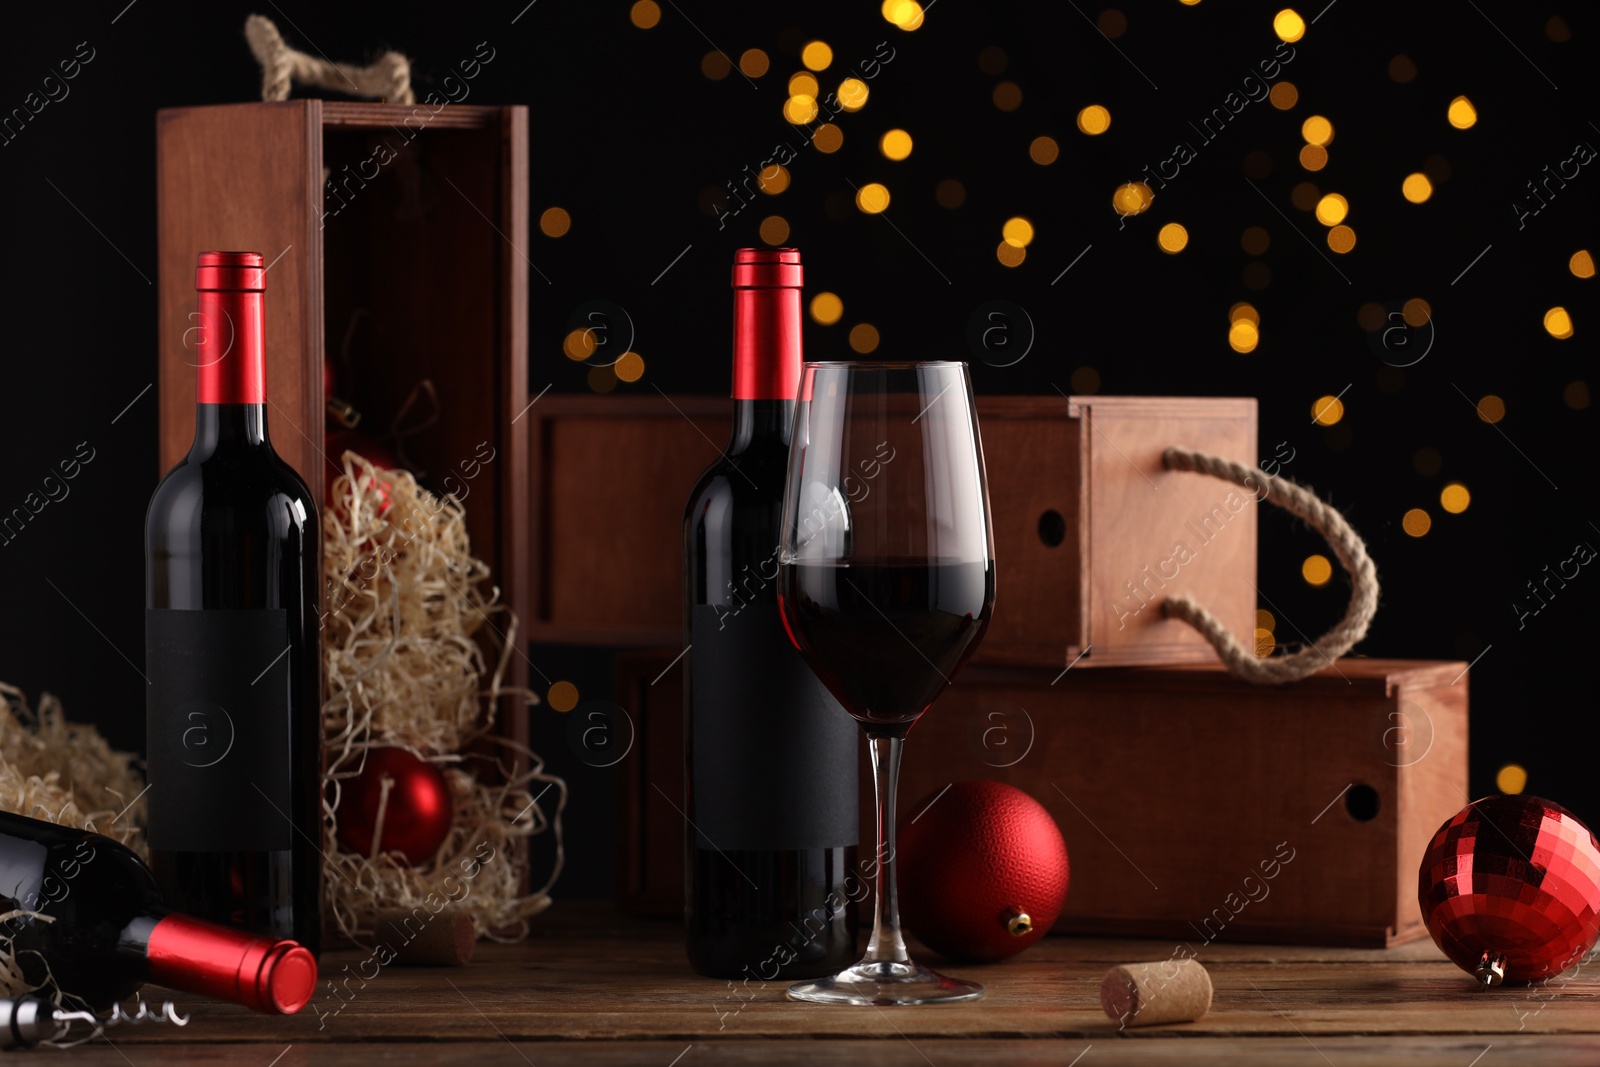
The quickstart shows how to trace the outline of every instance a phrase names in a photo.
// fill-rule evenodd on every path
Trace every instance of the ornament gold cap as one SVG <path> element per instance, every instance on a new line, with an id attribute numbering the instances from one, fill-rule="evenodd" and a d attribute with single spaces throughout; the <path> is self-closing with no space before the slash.
<path id="1" fill-rule="evenodd" d="M 1475 976 L 1484 987 L 1492 988 L 1500 985 L 1504 982 L 1506 958 L 1503 954 L 1485 951 L 1481 956 L 1474 972 Z"/>
<path id="2" fill-rule="evenodd" d="M 1033 924 L 1030 915 L 1018 907 L 1013 906 L 1006 909 L 1000 916 L 1010 936 L 1020 938 L 1033 931 Z"/>

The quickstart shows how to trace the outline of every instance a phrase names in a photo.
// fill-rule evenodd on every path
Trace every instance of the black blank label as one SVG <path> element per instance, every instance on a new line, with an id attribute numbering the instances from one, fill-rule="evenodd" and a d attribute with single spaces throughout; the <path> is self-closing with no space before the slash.
<path id="1" fill-rule="evenodd" d="M 149 839 L 152 848 L 167 851 L 287 851 L 292 844 L 290 738 L 292 695 L 287 614 L 283 609 L 219 610 L 148 609 L 146 614 L 147 724 Z"/>

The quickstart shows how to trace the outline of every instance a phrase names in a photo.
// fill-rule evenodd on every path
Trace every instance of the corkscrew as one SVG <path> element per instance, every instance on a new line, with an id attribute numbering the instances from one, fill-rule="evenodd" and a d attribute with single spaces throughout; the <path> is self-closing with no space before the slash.
<path id="1" fill-rule="evenodd" d="M 64 1009 L 48 999 L 34 994 L 18 997 L 0 998 L 0 1050 L 49 1044 L 67 1047 L 89 1040 L 108 1027 L 146 1023 L 185 1026 L 191 1017 L 179 1014 L 173 1002 L 165 1001 L 155 1010 L 141 998 L 136 1011 L 131 1014 L 120 1004 L 114 1005 L 108 1013 L 102 1014 Z M 91 1029 L 73 1037 L 74 1024 L 86 1024 Z"/>

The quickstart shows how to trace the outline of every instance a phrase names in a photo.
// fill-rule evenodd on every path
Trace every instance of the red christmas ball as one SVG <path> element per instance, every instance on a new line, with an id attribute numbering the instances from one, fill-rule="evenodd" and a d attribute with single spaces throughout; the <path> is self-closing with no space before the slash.
<path id="1" fill-rule="evenodd" d="M 1579 819 L 1558 804 L 1531 795 L 1494 796 L 1471 803 L 1440 827 L 1426 852 L 1419 871 L 1418 898 L 1424 921 L 1435 942 L 1453 962 L 1489 986 L 1505 981 L 1534 981 L 1556 975 L 1576 964 L 1600 939 L 1600 841 Z"/>
<path id="2" fill-rule="evenodd" d="M 364 766 L 359 775 L 343 782 L 336 812 L 337 838 L 343 850 L 365 856 L 371 855 L 381 810 L 382 822 L 378 852 L 400 852 L 408 863 L 416 867 L 430 860 L 448 835 L 453 821 L 453 798 L 448 781 L 437 766 L 397 747 L 373 748 L 366 753 Z M 387 805 L 383 801 L 387 782 Z"/>
<path id="3" fill-rule="evenodd" d="M 1039 802 L 1019 789 L 994 781 L 964 781 L 927 796 L 910 809 L 898 828 L 896 859 L 899 869 L 899 897 L 904 925 L 929 947 L 955 960 L 990 961 L 1012 956 L 1041 938 L 1058 919 L 1067 893 L 1070 871 L 1066 845 L 1053 818 Z"/>
<path id="4" fill-rule="evenodd" d="M 389 470 L 401 469 L 403 465 L 390 449 L 368 435 L 355 430 L 341 429 L 328 432 L 325 437 L 325 454 L 342 472 L 344 465 L 341 457 L 347 451 L 354 452 L 377 468 Z M 335 498 L 334 481 L 339 476 L 328 470 L 329 477 L 325 479 L 325 507 L 348 506 L 349 500 L 348 493 L 341 499 Z M 390 491 L 392 487 L 388 481 L 377 481 L 380 495 L 379 515 L 386 513 L 391 506 Z"/>

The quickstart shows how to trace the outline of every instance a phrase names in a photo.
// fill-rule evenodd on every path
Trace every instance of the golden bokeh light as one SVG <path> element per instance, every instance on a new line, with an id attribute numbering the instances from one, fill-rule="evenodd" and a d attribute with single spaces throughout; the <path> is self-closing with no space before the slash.
<path id="1" fill-rule="evenodd" d="M 724 80 L 732 71 L 732 64 L 729 58 L 719 50 L 712 50 L 703 56 L 701 62 L 701 71 L 706 78 L 716 81 Z"/>
<path id="2" fill-rule="evenodd" d="M 842 317 L 844 308 L 841 298 L 831 292 L 824 291 L 817 294 L 811 299 L 809 308 L 812 319 L 820 325 L 829 326 L 836 324 Z"/>
<path id="3" fill-rule="evenodd" d="M 1234 321 L 1230 327 L 1228 335 L 1229 344 L 1236 352 L 1247 354 L 1253 351 L 1259 343 L 1259 332 L 1257 324 L 1248 318 L 1239 318 Z"/>
<path id="4" fill-rule="evenodd" d="M 558 681 L 548 689 L 546 702 L 552 710 L 563 713 L 569 712 L 575 708 L 579 701 L 579 690 L 573 683 L 566 681 Z"/>
<path id="5" fill-rule="evenodd" d="M 1425 300 L 1421 298 L 1410 298 L 1402 305 L 1402 319 L 1409 326 L 1414 328 L 1423 326 L 1431 320 L 1431 305 Z"/>
<path id="6" fill-rule="evenodd" d="M 1498 423 L 1505 417 L 1506 409 L 1504 402 L 1498 395 L 1490 394 L 1480 398 L 1476 405 L 1479 418 L 1483 421 L 1492 424 Z"/>
<path id="7" fill-rule="evenodd" d="M 1111 116 L 1109 110 L 1101 105 L 1093 104 L 1085 107 L 1078 112 L 1077 119 L 1077 125 L 1080 131 L 1088 135 L 1094 136 L 1099 135 L 1107 131 L 1111 123 Z"/>
<path id="8" fill-rule="evenodd" d="M 564 337 L 563 350 L 568 359 L 578 362 L 586 360 L 593 356 L 598 347 L 593 330 L 589 328 L 578 328 L 572 330 Z"/>
<path id="9" fill-rule="evenodd" d="M 909 157 L 913 149 L 913 140 L 910 134 L 905 130 L 896 128 L 888 131 L 880 137 L 879 146 L 881 154 L 891 161 L 902 161 Z"/>
<path id="10" fill-rule="evenodd" d="M 1270 611 L 1263 609 L 1257 609 L 1255 613 L 1255 627 L 1259 630 L 1265 630 L 1270 633 L 1275 630 L 1276 621 L 1273 615 Z"/>
<path id="11" fill-rule="evenodd" d="M 1054 163 L 1059 155 L 1059 147 L 1056 141 L 1048 136 L 1041 136 L 1034 139 L 1029 145 L 1029 156 L 1036 164 L 1047 165 Z"/>
<path id="12" fill-rule="evenodd" d="M 1180 223 L 1170 222 L 1161 227 L 1157 235 L 1157 243 L 1162 250 L 1170 254 L 1175 254 L 1183 250 L 1188 242 L 1188 232 Z"/>
<path id="13" fill-rule="evenodd" d="M 1301 16 L 1293 8 L 1285 8 L 1278 12 L 1274 18 L 1273 25 L 1274 31 L 1281 40 L 1288 43 L 1294 43 L 1302 38 L 1306 30 L 1306 24 Z"/>
<path id="14" fill-rule="evenodd" d="M 1248 254 L 1254 256 L 1264 255 L 1270 247 L 1270 233 L 1262 226 L 1250 226 L 1242 232 L 1240 243 L 1242 249 Z"/>
<path id="15" fill-rule="evenodd" d="M 880 342 L 880 336 L 878 330 L 872 325 L 868 323 L 860 323 L 851 328 L 848 337 L 849 344 L 852 350 L 859 354 L 867 354 L 875 351 Z"/>
<path id="16" fill-rule="evenodd" d="M 1149 208 L 1153 202 L 1154 195 L 1147 184 L 1140 182 L 1130 182 L 1119 186 L 1113 193 L 1113 208 L 1119 215 L 1128 216 L 1141 214 Z"/>
<path id="17" fill-rule="evenodd" d="M 1229 310 L 1229 318 L 1230 324 L 1243 320 L 1248 322 L 1254 327 L 1259 328 L 1260 318 L 1259 313 L 1255 307 L 1248 302 L 1240 301 L 1231 306 Z"/>
<path id="18" fill-rule="evenodd" d="M 768 70 L 770 66 L 770 61 L 766 53 L 760 49 L 753 48 L 742 53 L 739 59 L 739 67 L 742 73 L 748 77 L 755 78 L 763 76 Z"/>
<path id="19" fill-rule="evenodd" d="M 864 107 L 870 94 L 869 88 L 863 80 L 853 77 L 847 77 L 841 81 L 837 94 L 837 98 L 842 109 L 847 112 L 855 112 Z"/>
<path id="20" fill-rule="evenodd" d="M 645 362 L 640 354 L 631 350 L 626 352 L 620 357 L 612 368 L 617 378 L 621 381 L 630 383 L 638 381 L 643 376 L 645 369 Z"/>
<path id="21" fill-rule="evenodd" d="M 1575 380 L 1567 384 L 1563 391 L 1563 403 L 1572 410 L 1585 410 L 1591 405 L 1591 392 L 1587 382 L 1583 380 Z"/>
<path id="22" fill-rule="evenodd" d="M 1300 150 L 1298 156 L 1300 164 L 1305 170 L 1314 172 L 1323 169 L 1327 164 L 1329 157 L 1327 150 L 1320 145 L 1312 144 L 1305 144 Z"/>
<path id="23" fill-rule="evenodd" d="M 811 71 L 824 71 L 831 63 L 833 59 L 833 52 L 830 46 L 821 40 L 814 40 L 805 45 L 801 52 L 802 63 Z"/>
<path id="24" fill-rule="evenodd" d="M 1276 646 L 1275 638 L 1271 630 L 1258 627 L 1255 631 L 1255 653 L 1258 658 L 1266 658 L 1272 654 Z"/>
<path id="25" fill-rule="evenodd" d="M 1303 138 L 1307 143 L 1324 147 L 1331 143 L 1334 136 L 1334 129 L 1330 120 L 1320 115 L 1312 115 L 1303 122 L 1301 130 Z"/>
<path id="26" fill-rule="evenodd" d="M 997 77 L 1003 73 L 1008 63 L 1008 56 L 1004 49 L 996 45 L 989 45 L 980 51 L 977 62 L 980 69 L 986 74 Z"/>
<path id="27" fill-rule="evenodd" d="M 859 189 L 855 198 L 858 209 L 867 214 L 877 214 L 883 212 L 890 205 L 890 191 L 883 185 L 879 183 L 869 183 Z"/>
<path id="28" fill-rule="evenodd" d="M 1418 72 L 1416 65 L 1406 54 L 1398 54 L 1390 59 L 1387 70 L 1390 78 L 1398 84 L 1407 84 L 1414 80 Z"/>
<path id="29" fill-rule="evenodd" d="M 822 123 L 813 132 L 812 143 L 820 153 L 830 154 L 839 150 L 843 142 L 843 135 L 839 127 L 831 123 Z"/>
<path id="30" fill-rule="evenodd" d="M 1327 584 L 1331 579 L 1333 572 L 1332 564 L 1326 557 L 1320 554 L 1312 554 L 1304 559 L 1301 566 L 1301 573 L 1304 580 L 1309 584 L 1315 587 L 1320 587 Z"/>
<path id="31" fill-rule="evenodd" d="M 1380 303 L 1372 301 L 1361 305 L 1357 312 L 1357 321 L 1360 328 L 1368 333 L 1380 331 L 1388 322 L 1386 308 Z"/>
<path id="32" fill-rule="evenodd" d="M 1569 260 L 1569 270 L 1576 278 L 1592 278 L 1595 274 L 1595 266 L 1591 254 L 1586 250 L 1579 250 L 1572 255 Z"/>
<path id="33" fill-rule="evenodd" d="M 952 178 L 941 180 L 935 188 L 935 198 L 942 207 L 952 210 L 963 206 L 966 196 L 965 186 L 958 180 Z"/>
<path id="34" fill-rule="evenodd" d="M 1125 34 L 1128 24 L 1126 16 L 1117 8 L 1109 8 L 1101 12 L 1095 23 L 1098 30 L 1108 39 L 1116 39 L 1121 37 Z"/>
<path id="35" fill-rule="evenodd" d="M 808 96 L 815 98 L 819 96 L 819 84 L 815 75 L 809 72 L 803 71 L 790 76 L 788 83 L 788 91 L 791 96 Z"/>
<path id="36" fill-rule="evenodd" d="M 1298 210 L 1309 211 L 1315 207 L 1321 195 L 1318 186 L 1314 183 L 1308 181 L 1298 183 L 1291 192 L 1291 201 Z"/>
<path id="37" fill-rule="evenodd" d="M 759 227 L 759 233 L 762 239 L 766 244 L 774 246 L 782 245 L 788 240 L 790 233 L 790 227 L 786 219 L 781 216 L 773 215 L 763 219 Z"/>
<path id="38" fill-rule="evenodd" d="M 659 23 L 661 16 L 661 10 L 658 4 L 651 0 L 637 0 L 630 9 L 630 20 L 635 27 L 642 29 L 651 29 Z"/>
<path id="39" fill-rule="evenodd" d="M 777 195 L 783 192 L 789 187 L 791 180 L 789 173 L 786 168 L 776 163 L 758 172 L 758 186 L 762 192 L 771 195 Z"/>
<path id="40" fill-rule="evenodd" d="M 786 120 L 795 125 L 801 125 L 811 122 L 817 117 L 819 110 L 817 102 L 814 96 L 802 94 L 789 97 L 783 106 L 783 113 Z"/>
<path id="41" fill-rule="evenodd" d="M 1460 129 L 1466 129 L 1472 127 L 1477 122 L 1477 113 L 1475 108 L 1466 96 L 1458 96 L 1451 101 L 1447 110 L 1447 118 L 1451 126 Z"/>
<path id="42" fill-rule="evenodd" d="M 1431 518 L 1425 510 L 1420 508 L 1411 508 L 1403 515 L 1401 524 L 1405 533 L 1414 538 L 1419 538 L 1427 534 L 1431 528 L 1432 522 Z"/>
<path id="43" fill-rule="evenodd" d="M 1290 81 L 1280 81 L 1273 85 L 1269 94 L 1269 100 L 1273 107 L 1279 110 L 1288 110 L 1295 106 L 1298 100 L 1298 88 Z"/>
<path id="44" fill-rule="evenodd" d="M 1001 264 L 1009 268 L 1020 266 L 1026 259 L 1026 248 L 1003 240 L 998 246 L 996 252 L 996 257 Z"/>
<path id="45" fill-rule="evenodd" d="M 1035 234 L 1034 228 L 1030 220 L 1024 217 L 1019 216 L 1008 219 L 1002 226 L 1002 236 L 1005 243 L 1010 244 L 1018 248 L 1025 248 L 1031 243 Z"/>
<path id="46" fill-rule="evenodd" d="M 1015 82 L 1007 81 L 998 84 L 993 91 L 992 98 L 994 105 L 999 109 L 1006 112 L 1011 112 L 1018 109 L 1022 101 L 1022 90 Z"/>
<path id="47" fill-rule="evenodd" d="M 1564 307 L 1558 306 L 1549 309 L 1544 315 L 1543 324 L 1546 331 L 1555 339 L 1567 339 L 1573 336 L 1574 329 L 1571 317 Z"/>
<path id="48" fill-rule="evenodd" d="M 1325 226 L 1334 226 L 1345 220 L 1348 213 L 1349 203 L 1342 195 L 1335 193 L 1329 193 L 1322 197 L 1316 206 L 1315 213 L 1317 220 Z"/>
<path id="49" fill-rule="evenodd" d="M 880 9 L 884 18 L 899 28 L 909 32 L 920 28 L 924 20 L 924 8 L 914 0 L 884 0 Z"/>
<path id="50" fill-rule="evenodd" d="M 590 367 L 586 377 L 586 383 L 591 390 L 598 394 L 609 394 L 616 389 L 619 381 L 611 364 Z"/>
<path id="51" fill-rule="evenodd" d="M 1338 397 L 1331 395 L 1324 395 L 1312 403 L 1311 411 L 1315 425 L 1326 427 L 1336 425 L 1344 416 L 1344 406 Z"/>
<path id="52" fill-rule="evenodd" d="M 557 238 L 563 236 L 569 231 L 571 224 L 570 215 L 566 210 L 558 206 L 552 206 L 541 213 L 539 221 L 540 230 L 547 236 Z"/>
<path id="53" fill-rule="evenodd" d="M 1521 794 L 1526 787 L 1528 776 L 1526 770 L 1519 765 L 1513 763 L 1504 765 L 1496 774 L 1496 787 L 1500 793 L 1511 795 Z"/>
<path id="54" fill-rule="evenodd" d="M 1440 492 L 1440 504 L 1444 511 L 1451 514 L 1459 514 L 1467 510 L 1471 501 L 1471 494 L 1464 485 L 1458 482 L 1448 483 Z"/>
<path id="55" fill-rule="evenodd" d="M 1355 246 L 1357 242 L 1356 232 L 1349 226 L 1341 224 L 1333 227 L 1328 233 L 1327 242 L 1332 251 L 1342 254 L 1350 252 Z"/>
<path id="56" fill-rule="evenodd" d="M 1088 395 L 1097 393 L 1101 385 L 1101 376 L 1095 368 L 1090 366 L 1081 366 L 1074 370 L 1069 380 L 1073 393 L 1079 395 Z"/>
<path id="57" fill-rule="evenodd" d="M 1416 172 L 1408 175 L 1402 182 L 1402 193 L 1405 199 L 1414 204 L 1420 204 L 1426 202 L 1431 196 L 1433 192 L 1433 185 L 1425 173 Z"/>

